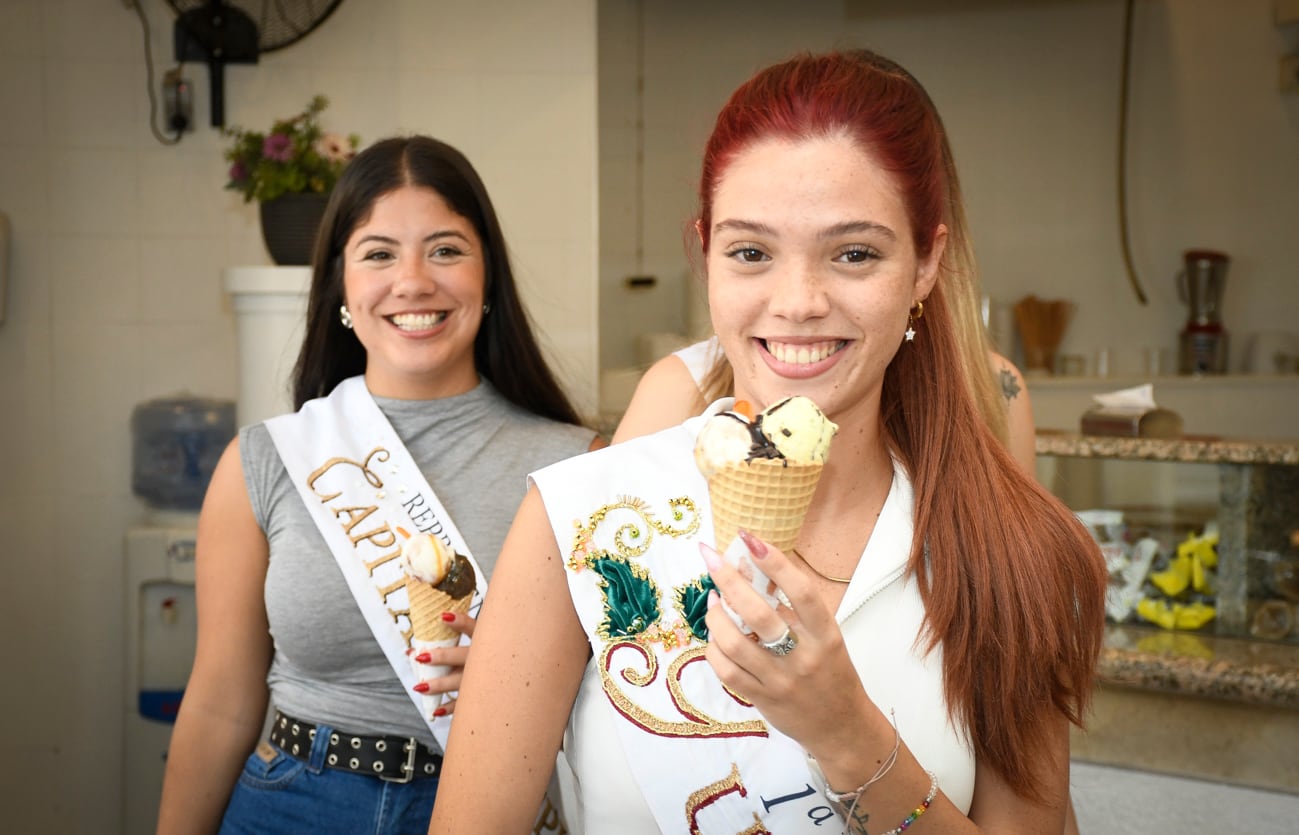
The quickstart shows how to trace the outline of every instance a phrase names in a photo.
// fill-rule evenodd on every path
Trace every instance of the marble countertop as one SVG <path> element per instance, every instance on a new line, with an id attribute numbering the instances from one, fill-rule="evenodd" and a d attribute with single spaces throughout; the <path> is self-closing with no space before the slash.
<path id="1" fill-rule="evenodd" d="M 1222 699 L 1272 707 L 1299 709 L 1299 644 L 1279 643 L 1220 637 L 1198 633 L 1166 631 L 1150 627 L 1111 624 L 1106 626 L 1106 637 L 1099 661 L 1098 677 L 1107 684 L 1179 693 L 1197 697 Z"/>
<path id="2" fill-rule="evenodd" d="M 1176 439 L 1094 436 L 1039 428 L 1036 437 L 1036 454 L 1067 457 L 1207 463 L 1268 464 L 1299 465 L 1299 441 L 1268 441 L 1227 439 L 1216 437 L 1185 436 Z"/>

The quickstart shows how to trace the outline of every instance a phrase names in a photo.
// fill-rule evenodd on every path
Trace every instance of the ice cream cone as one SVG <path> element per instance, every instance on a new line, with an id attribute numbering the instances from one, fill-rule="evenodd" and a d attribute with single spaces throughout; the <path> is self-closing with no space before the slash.
<path id="1" fill-rule="evenodd" d="M 442 614 L 449 611 L 462 615 L 468 611 L 473 597 L 472 591 L 460 598 L 454 598 L 430 584 L 408 577 L 407 588 L 409 603 L 409 614 L 414 639 L 422 641 L 451 641 L 450 645 L 457 643 L 460 634 L 441 618 Z"/>
<path id="2" fill-rule="evenodd" d="M 741 528 L 784 551 L 794 546 L 823 469 L 823 463 L 798 463 L 776 459 L 757 459 L 724 466 L 708 479 L 716 548 L 724 553 Z"/>

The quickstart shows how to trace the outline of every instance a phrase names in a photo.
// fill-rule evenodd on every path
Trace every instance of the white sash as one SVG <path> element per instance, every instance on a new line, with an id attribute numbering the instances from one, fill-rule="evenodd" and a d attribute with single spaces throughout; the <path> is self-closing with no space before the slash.
<path id="1" fill-rule="evenodd" d="M 798 744 L 768 725 L 759 712 L 725 690 L 702 654 L 707 644 L 692 631 L 687 611 L 698 604 L 698 592 L 685 591 L 707 575 L 696 543 L 713 538 L 706 484 L 682 446 L 693 442 L 694 428 L 681 427 L 552 466 L 535 474 L 566 561 L 570 592 L 594 654 L 608 708 L 612 710 L 626 760 L 662 833 L 835 833 L 840 826 Z"/>
<path id="2" fill-rule="evenodd" d="M 433 718 L 423 709 L 422 696 L 412 689 L 419 680 L 407 656 L 411 637 L 408 598 L 400 559 L 402 539 L 396 528 L 434 534 L 473 564 L 478 582 L 469 614 L 476 616 L 487 588 L 486 579 L 456 527 L 404 445 L 370 395 L 360 375 L 341 382 L 329 396 L 309 401 L 297 412 L 264 422 L 290 477 L 334 557 L 366 621 L 408 695 L 440 745 L 445 749 L 451 716 Z"/>

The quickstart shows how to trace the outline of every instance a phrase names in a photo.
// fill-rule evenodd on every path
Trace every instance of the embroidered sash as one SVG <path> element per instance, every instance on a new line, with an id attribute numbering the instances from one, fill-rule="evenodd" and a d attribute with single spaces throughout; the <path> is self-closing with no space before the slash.
<path id="1" fill-rule="evenodd" d="M 343 380 L 329 396 L 307 402 L 298 412 L 267 420 L 266 426 L 291 479 L 335 559 L 369 627 L 407 693 L 440 745 L 445 749 L 451 716 L 433 718 L 423 709 L 422 696 L 412 689 L 418 680 L 407 655 L 411 638 L 408 598 L 400 559 L 402 540 L 397 528 L 435 535 L 474 564 L 478 585 L 468 614 L 476 616 L 486 590 L 486 580 L 464 540 L 395 431 L 366 389 L 363 376 Z"/>
<path id="2" fill-rule="evenodd" d="M 612 710 L 627 761 L 660 830 L 666 833 L 822 833 L 839 826 L 798 744 L 768 725 L 754 707 L 724 688 L 705 659 L 707 595 L 712 586 L 696 544 L 713 539 L 706 484 L 687 451 L 697 429 L 687 425 L 556 465 L 534 474 L 564 554 L 571 597 L 592 647 L 608 709 Z M 599 779 L 599 775 L 579 775 L 579 780 Z"/>

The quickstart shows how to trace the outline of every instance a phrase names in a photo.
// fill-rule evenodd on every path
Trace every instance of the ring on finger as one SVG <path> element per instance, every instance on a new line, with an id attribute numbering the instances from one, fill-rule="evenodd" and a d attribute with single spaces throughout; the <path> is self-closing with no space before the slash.
<path id="1" fill-rule="evenodd" d="M 784 633 L 774 641 L 769 642 L 765 641 L 760 642 L 762 646 L 774 655 L 781 656 L 787 655 L 795 649 L 798 643 L 797 637 L 788 626 Z"/>

